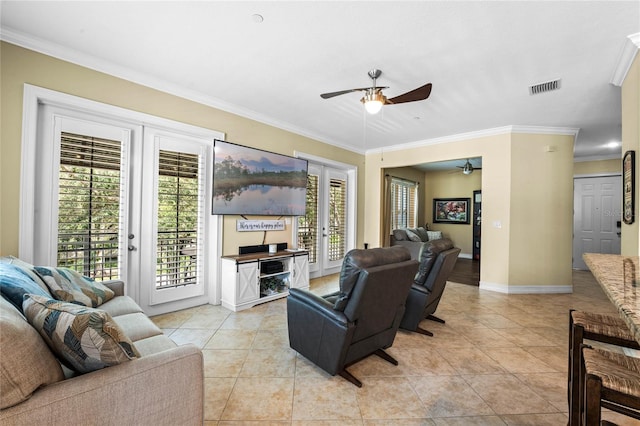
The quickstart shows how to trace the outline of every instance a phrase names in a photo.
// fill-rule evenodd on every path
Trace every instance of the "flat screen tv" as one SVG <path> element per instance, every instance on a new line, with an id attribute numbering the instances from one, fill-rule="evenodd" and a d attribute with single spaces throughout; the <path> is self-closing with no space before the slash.
<path id="1" fill-rule="evenodd" d="M 214 140 L 214 164 L 212 214 L 225 215 L 301 216 L 305 214 L 308 161 L 302 159 L 248 147 L 220 140 Z"/>

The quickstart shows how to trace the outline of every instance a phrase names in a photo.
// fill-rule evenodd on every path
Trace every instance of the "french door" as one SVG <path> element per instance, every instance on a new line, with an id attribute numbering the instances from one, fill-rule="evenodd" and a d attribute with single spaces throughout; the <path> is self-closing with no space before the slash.
<path id="1" fill-rule="evenodd" d="M 209 262 L 205 262 L 209 250 L 205 230 L 209 228 L 209 204 L 205 201 L 211 199 L 211 168 L 206 165 L 212 163 L 212 141 L 187 136 L 152 128 L 145 128 L 143 153 L 141 210 L 145 219 L 140 224 L 140 246 L 129 249 L 139 251 L 141 268 L 140 275 L 141 282 L 151 284 L 142 287 L 141 299 L 149 311 L 164 303 L 205 296 L 206 269 Z"/>
<path id="2" fill-rule="evenodd" d="M 135 138 L 140 130 L 132 126 L 121 126 L 105 121 L 93 121 L 83 114 L 71 113 L 44 106 L 42 110 L 35 173 L 34 239 L 32 261 L 36 264 L 67 267 L 98 280 L 120 279 L 128 281 L 130 260 L 126 250 L 127 235 L 130 230 L 129 220 L 130 208 L 131 173 L 129 163 Z"/>
<path id="3" fill-rule="evenodd" d="M 298 220 L 298 246 L 309 251 L 309 272 L 311 277 L 317 277 L 339 272 L 344 256 L 352 245 L 349 235 L 353 225 L 349 218 L 348 189 L 349 177 L 346 171 L 319 164 L 309 163 L 308 174 L 307 199 L 307 211 L 305 216 L 300 216 Z"/>
<path id="4" fill-rule="evenodd" d="M 26 142 L 27 150 L 38 154 L 23 156 L 22 211 L 33 212 L 21 220 L 21 257 L 38 265 L 56 265 L 70 268 L 98 280 L 118 279 L 125 282 L 125 290 L 148 314 L 153 315 L 217 301 L 216 263 L 204 260 L 217 258 L 218 218 L 210 214 L 213 138 L 223 136 L 219 133 L 158 119 L 165 127 L 139 124 L 132 120 L 38 103 L 36 136 Z M 87 101 L 89 108 L 97 103 Z M 146 123 L 154 121 L 145 115 Z M 126 115 L 127 110 L 117 110 Z"/>

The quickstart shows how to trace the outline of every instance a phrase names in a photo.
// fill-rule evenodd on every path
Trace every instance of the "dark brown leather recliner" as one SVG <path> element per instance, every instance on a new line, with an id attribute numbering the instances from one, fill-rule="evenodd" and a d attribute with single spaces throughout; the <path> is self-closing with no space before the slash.
<path id="1" fill-rule="evenodd" d="M 418 267 L 418 262 L 411 259 L 409 251 L 401 246 L 364 250 L 356 249 L 348 252 L 344 259 L 340 276 L 340 291 L 326 296 L 319 296 L 305 290 L 292 288 L 287 299 L 287 310 L 290 347 L 330 374 L 338 374 L 359 387 L 363 384 L 347 371 L 346 367 L 374 353 L 397 366 L 397 361 L 382 350 L 392 345 L 404 313 L 404 305 Z"/>
<path id="2" fill-rule="evenodd" d="M 420 322 L 424 319 L 428 319 L 443 323 L 444 321 L 434 315 L 445 288 L 446 282 L 454 267 L 461 249 L 453 246 L 453 242 L 447 238 L 424 243 L 420 251 L 419 257 L 420 265 L 407 299 L 405 313 L 400 326 L 403 329 L 416 332 L 430 336 L 434 336 L 431 332 L 420 327 Z"/>

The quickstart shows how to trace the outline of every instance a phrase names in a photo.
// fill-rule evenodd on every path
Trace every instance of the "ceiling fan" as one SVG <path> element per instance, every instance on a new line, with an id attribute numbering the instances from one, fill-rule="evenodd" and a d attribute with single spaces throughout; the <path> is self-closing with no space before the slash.
<path id="1" fill-rule="evenodd" d="M 337 96 L 357 91 L 366 92 L 361 101 L 365 106 L 366 110 L 371 114 L 375 114 L 380 111 L 383 105 L 390 105 L 403 103 L 423 100 L 428 98 L 431 92 L 432 84 L 428 83 L 422 86 L 400 95 L 389 99 L 382 94 L 382 89 L 386 89 L 389 87 L 376 87 L 376 80 L 382 74 L 381 70 L 373 69 L 367 73 L 372 80 L 372 87 L 364 88 L 357 88 L 333 92 L 326 93 L 319 95 L 324 99 L 328 99 Z"/>
<path id="2" fill-rule="evenodd" d="M 469 160 L 468 158 L 465 163 L 464 166 L 455 166 L 462 169 L 463 174 L 468 175 L 472 174 L 474 170 L 479 170 L 483 169 L 479 167 L 474 167 Z"/>

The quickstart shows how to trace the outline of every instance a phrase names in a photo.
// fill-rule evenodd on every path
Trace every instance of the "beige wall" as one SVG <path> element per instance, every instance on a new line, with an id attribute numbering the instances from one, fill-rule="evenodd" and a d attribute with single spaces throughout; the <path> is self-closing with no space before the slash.
<path id="1" fill-rule="evenodd" d="M 509 285 L 541 285 L 556 286 L 571 285 L 572 279 L 573 198 L 573 137 L 558 135 L 532 135 L 514 134 L 512 139 L 511 170 L 511 222 L 510 233 L 511 249 L 509 279 Z M 548 147 L 553 147 L 554 151 L 548 153 Z"/>
<path id="2" fill-rule="evenodd" d="M 481 189 L 482 183 L 482 170 L 477 170 L 469 175 L 465 175 L 459 170 L 453 174 L 451 171 L 433 172 L 428 172 L 425 176 L 425 187 L 424 196 L 426 203 L 426 210 L 425 221 L 430 224 L 430 229 L 442 231 L 445 236 L 451 238 L 455 245 L 460 248 L 462 255 L 472 255 L 472 235 L 473 229 L 472 225 L 473 191 Z M 468 213 L 470 220 L 470 224 L 452 224 L 434 223 L 433 218 L 433 198 L 446 198 L 448 197 L 463 198 L 470 198 L 469 210 Z"/>
<path id="3" fill-rule="evenodd" d="M 574 176 L 585 175 L 593 175 L 611 173 L 621 173 L 622 169 L 622 164 L 621 159 L 613 159 L 609 160 L 592 161 L 578 162 L 574 162 Z"/>
<path id="4" fill-rule="evenodd" d="M 226 133 L 226 139 L 233 142 L 290 155 L 296 150 L 358 167 L 358 217 L 362 217 L 363 199 L 365 185 L 363 177 L 364 156 L 229 113 L 63 61 L 3 42 L 0 46 L 1 103 L 0 160 L 0 255 L 17 255 L 19 234 L 20 167 L 23 85 L 27 83 L 76 96 Z M 264 236 L 262 232 L 236 233 L 235 222 L 238 217 L 231 216 L 224 219 L 224 237 L 223 254 L 236 254 L 239 245 L 261 244 Z M 271 232 L 267 235 L 266 242 L 291 242 L 291 228 L 287 225 L 287 230 L 279 233 Z M 362 241 L 364 223 L 358 221 L 357 241 Z"/>
<path id="5" fill-rule="evenodd" d="M 481 281 L 506 285 L 508 281 L 509 240 L 508 236 L 509 222 L 510 164 L 511 135 L 506 133 L 497 135 L 395 151 L 386 151 L 384 161 L 376 154 L 368 154 L 366 171 L 367 189 L 365 200 L 365 231 L 364 238 L 374 246 L 380 243 L 380 206 L 382 175 L 382 167 L 401 167 L 415 164 L 463 158 L 483 157 L 482 189 L 483 193 L 483 224 L 498 220 L 502 223 L 502 229 L 483 226 L 483 234 Z"/>
<path id="6" fill-rule="evenodd" d="M 635 59 L 626 77 L 622 86 L 622 154 L 631 149 L 636 152 L 636 161 L 635 168 L 636 172 L 635 185 L 635 212 L 636 217 L 633 224 L 628 225 L 623 222 L 622 226 L 621 247 L 621 254 L 629 256 L 637 256 L 640 252 L 640 223 L 640 216 L 639 212 L 640 204 L 640 167 L 639 169 L 640 160 L 640 55 L 636 55 Z"/>
<path id="7" fill-rule="evenodd" d="M 376 244 L 380 241 L 380 207 L 383 167 L 399 167 L 413 164 L 479 156 L 483 159 L 482 179 L 483 203 L 482 219 L 481 286 L 506 291 L 528 291 L 513 287 L 522 286 L 540 287 L 558 286 L 571 287 L 571 262 L 573 177 L 573 136 L 541 134 L 515 134 L 506 133 L 385 153 L 384 162 L 375 154 L 367 155 L 366 179 L 368 184 L 364 207 L 368 213 L 365 219 L 365 241 Z M 548 145 L 555 148 L 554 152 L 547 152 Z M 546 263 L 541 263 L 536 256 L 540 256 Z"/>

